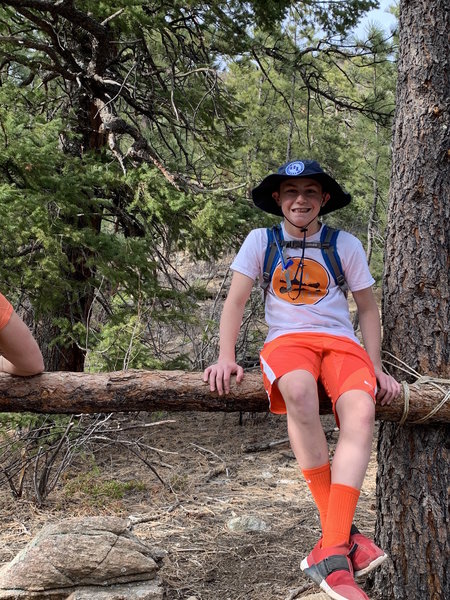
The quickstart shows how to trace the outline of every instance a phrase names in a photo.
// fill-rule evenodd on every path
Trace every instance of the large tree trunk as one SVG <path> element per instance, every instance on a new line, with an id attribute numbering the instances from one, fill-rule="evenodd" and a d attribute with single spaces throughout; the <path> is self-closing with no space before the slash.
<path id="1" fill-rule="evenodd" d="M 397 102 L 393 147 L 393 158 L 383 303 L 384 347 L 420 373 L 449 378 L 449 352 L 448 335 L 449 313 L 449 157 L 448 153 L 449 125 L 449 46 L 448 41 L 450 5 L 447 0 L 401 0 Z M 387 600 L 443 600 L 450 598 L 448 560 L 448 479 L 447 426 L 421 426 L 400 428 L 394 424 L 382 423 L 380 430 L 378 451 L 377 508 L 376 538 L 391 556 L 392 562 L 377 572 L 373 580 L 380 599 Z"/>

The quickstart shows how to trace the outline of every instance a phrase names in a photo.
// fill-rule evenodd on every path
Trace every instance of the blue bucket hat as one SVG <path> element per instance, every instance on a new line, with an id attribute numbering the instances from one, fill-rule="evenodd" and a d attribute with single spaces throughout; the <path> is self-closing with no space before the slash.
<path id="1" fill-rule="evenodd" d="M 350 203 L 351 199 L 351 195 L 345 192 L 335 180 L 323 170 L 318 162 L 313 160 L 294 160 L 282 165 L 277 172 L 269 175 L 256 187 L 252 191 L 252 198 L 255 205 L 264 211 L 276 215 L 283 216 L 281 209 L 272 196 L 273 192 L 278 191 L 281 182 L 290 178 L 306 177 L 320 182 L 324 191 L 330 194 L 329 200 L 320 210 L 319 215 L 323 215 L 342 208 Z"/>

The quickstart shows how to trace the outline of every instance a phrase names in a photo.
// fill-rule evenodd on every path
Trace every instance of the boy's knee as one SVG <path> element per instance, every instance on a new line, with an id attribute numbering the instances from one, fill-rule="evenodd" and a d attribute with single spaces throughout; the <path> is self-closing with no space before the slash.
<path id="1" fill-rule="evenodd" d="M 309 382 L 294 378 L 290 378 L 290 380 L 285 380 L 280 387 L 280 391 L 286 404 L 288 414 L 295 415 L 299 418 L 308 419 L 310 415 L 318 413 L 318 400 L 317 389 L 315 381 Z"/>
<path id="2" fill-rule="evenodd" d="M 346 397 L 346 393 L 338 400 L 336 408 L 342 428 L 348 425 L 362 433 L 365 431 L 371 433 L 373 429 L 375 421 L 375 404 L 372 398 L 363 392 L 361 396 L 355 391 L 350 393 L 353 397 Z"/>
<path id="3" fill-rule="evenodd" d="M 369 407 L 368 409 L 360 411 L 356 416 L 355 422 L 356 426 L 362 433 L 366 432 L 368 435 L 372 436 L 375 420 L 375 411 Z"/>

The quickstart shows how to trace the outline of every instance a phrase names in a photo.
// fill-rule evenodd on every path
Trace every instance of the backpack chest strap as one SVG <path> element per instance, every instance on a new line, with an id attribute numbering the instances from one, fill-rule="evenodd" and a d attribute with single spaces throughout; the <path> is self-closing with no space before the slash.
<path id="1" fill-rule="evenodd" d="M 315 241 L 308 242 L 308 241 L 304 244 L 302 240 L 294 240 L 292 241 L 283 241 L 282 243 L 283 247 L 295 249 L 298 248 L 313 248 L 322 249 L 325 245 L 319 241 Z"/>
<path id="2" fill-rule="evenodd" d="M 283 254 L 285 260 L 284 253 L 285 249 L 310 248 L 320 249 L 324 260 L 336 283 L 345 295 L 347 294 L 348 288 L 343 271 L 339 255 L 336 247 L 339 231 L 326 225 L 322 229 L 320 241 L 314 241 L 292 240 L 288 241 L 284 240 L 281 225 L 277 225 L 272 228 L 267 228 L 268 239 L 264 261 L 263 276 L 261 286 L 266 293 L 271 280 L 279 255 Z"/>

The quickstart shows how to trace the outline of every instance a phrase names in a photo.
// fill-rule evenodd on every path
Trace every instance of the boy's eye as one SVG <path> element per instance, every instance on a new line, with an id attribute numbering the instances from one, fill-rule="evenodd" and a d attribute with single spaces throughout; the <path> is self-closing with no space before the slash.
<path id="1" fill-rule="evenodd" d="M 313 188 L 311 188 L 303 191 L 301 191 L 294 189 L 287 189 L 283 192 L 287 195 L 291 195 L 295 196 L 303 194 L 308 195 L 314 196 L 315 195 L 320 195 L 320 191 Z"/>

